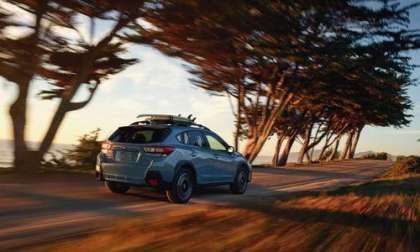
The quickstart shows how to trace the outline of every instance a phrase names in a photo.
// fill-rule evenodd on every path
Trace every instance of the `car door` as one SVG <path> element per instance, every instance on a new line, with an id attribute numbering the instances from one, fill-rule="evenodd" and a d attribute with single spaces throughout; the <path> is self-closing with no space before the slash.
<path id="1" fill-rule="evenodd" d="M 232 156 L 232 154 L 228 152 L 228 146 L 221 138 L 214 134 L 208 133 L 204 133 L 205 139 L 207 143 L 209 151 L 212 155 L 213 160 L 213 168 L 211 172 L 213 176 L 217 178 L 218 182 L 230 182 L 232 181 L 236 171 Z"/>
<path id="2" fill-rule="evenodd" d="M 215 178 L 213 174 L 214 166 L 214 155 L 210 152 L 204 137 L 199 130 L 193 130 L 187 132 L 188 136 L 188 143 L 191 147 L 191 160 L 196 170 L 198 182 L 201 184 L 213 183 L 219 178 Z"/>

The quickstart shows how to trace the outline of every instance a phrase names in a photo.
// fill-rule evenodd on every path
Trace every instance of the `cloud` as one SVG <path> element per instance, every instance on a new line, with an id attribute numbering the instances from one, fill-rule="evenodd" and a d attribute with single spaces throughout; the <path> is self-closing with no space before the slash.
<path id="1" fill-rule="evenodd" d="M 397 135 L 420 135 L 420 130 L 413 129 L 415 130 L 395 130 L 393 133 Z"/>

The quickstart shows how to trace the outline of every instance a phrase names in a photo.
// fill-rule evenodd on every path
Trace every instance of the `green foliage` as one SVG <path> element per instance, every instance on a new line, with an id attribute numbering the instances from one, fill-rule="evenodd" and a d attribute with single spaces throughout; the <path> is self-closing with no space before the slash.
<path id="1" fill-rule="evenodd" d="M 399 157 L 392 167 L 385 173 L 386 178 L 387 177 L 392 177 L 410 174 L 420 173 L 420 157 L 418 156 L 409 156 L 407 157 Z"/>
<path id="2" fill-rule="evenodd" d="M 127 55 L 127 41 L 123 39 L 124 33 L 129 33 L 132 28 L 137 26 L 142 13 L 144 1 L 121 1 L 103 0 L 99 1 L 81 0 L 51 0 L 45 1 L 5 0 L 0 3 L 0 77 L 17 86 L 17 96 L 10 108 L 15 139 L 14 154 L 14 167 L 37 169 L 43 156 L 49 149 L 67 113 L 84 108 L 91 100 L 102 83 L 116 74 L 139 61 Z M 54 110 L 51 122 L 46 128 L 45 136 L 36 150 L 27 146 L 25 137 L 26 115 L 28 95 L 31 89 L 39 89 L 38 97 L 48 100 L 58 99 L 58 108 Z M 74 97 L 81 91 L 87 94 L 84 100 L 74 102 Z M 103 24 L 100 32 L 95 32 L 96 23 Z M 40 85 L 36 79 L 42 79 L 50 85 Z M 30 161 L 28 157 L 31 153 L 36 153 Z M 87 28 L 89 35 L 85 33 Z"/>
<path id="3" fill-rule="evenodd" d="M 321 158 L 320 156 L 320 161 L 324 161 L 328 159 L 332 154 L 333 153 L 333 149 L 332 148 L 328 148 L 323 154 Z M 341 153 L 340 151 L 337 151 L 332 159 L 332 160 L 337 159 L 338 159 Z"/>
<path id="4" fill-rule="evenodd" d="M 368 0 L 354 1 L 307 1 L 303 0 L 289 1 L 247 1 L 243 0 L 227 1 L 169 1 L 158 1 L 161 5 L 159 11 L 147 12 L 144 18 L 159 29 L 140 29 L 137 35 L 128 36 L 127 39 L 148 44 L 171 56 L 179 57 L 196 66 L 188 69 L 197 76 L 191 82 L 213 94 L 223 95 L 227 94 L 237 100 L 236 119 L 240 124 L 236 133 L 244 135 L 247 139 L 244 155 L 251 161 L 261 149 L 267 136 L 278 130 L 286 135 L 314 124 L 321 125 L 319 134 L 329 131 L 337 135 L 368 125 L 401 127 L 409 123 L 411 116 L 407 113 L 412 105 L 406 89 L 416 81 L 410 77 L 414 67 L 405 53 L 420 47 L 420 32 L 406 29 L 409 23 L 409 11 L 414 7 L 397 1 L 377 1 L 378 8 L 374 8 Z"/>
<path id="5" fill-rule="evenodd" d="M 83 166 L 81 167 L 89 166 L 94 167 L 96 160 L 97 156 L 101 150 L 101 143 L 98 139 L 100 131 L 99 128 L 87 134 L 86 134 L 79 138 L 78 143 L 74 148 L 67 153 L 67 158 L 78 166 Z"/>
<path id="6" fill-rule="evenodd" d="M 378 160 L 387 160 L 388 158 L 388 153 L 382 152 L 378 152 L 380 153 L 370 153 L 365 155 L 361 157 L 361 159 L 365 159 Z"/>
<path id="7" fill-rule="evenodd" d="M 84 135 L 78 139 L 78 144 L 73 147 L 72 149 L 58 152 L 58 154 L 51 153 L 52 158 L 44 162 L 44 167 L 65 168 L 63 169 L 70 168 L 86 169 L 93 170 L 96 163 L 96 159 L 101 150 L 101 141 L 98 140 L 100 131 L 99 128 L 89 133 Z"/>

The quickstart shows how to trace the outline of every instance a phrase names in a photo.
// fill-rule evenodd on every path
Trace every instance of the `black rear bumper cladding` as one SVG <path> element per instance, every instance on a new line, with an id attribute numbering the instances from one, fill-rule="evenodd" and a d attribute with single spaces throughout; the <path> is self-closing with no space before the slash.
<path id="1" fill-rule="evenodd" d="M 102 170 L 99 172 L 95 170 L 95 176 L 97 181 L 105 181 L 104 177 L 102 173 Z"/>
<path id="2" fill-rule="evenodd" d="M 170 189 L 171 185 L 171 183 L 169 183 L 163 180 L 162 177 L 161 173 L 158 171 L 148 171 L 145 178 L 146 185 L 142 185 L 131 183 L 127 183 L 125 184 L 138 187 L 142 187 L 147 186 L 157 188 L 160 190 L 164 191 Z M 100 181 L 104 181 L 107 179 L 103 176 L 102 171 L 98 172 L 96 170 L 95 175 L 97 180 Z M 158 181 L 158 186 L 151 186 L 148 182 L 149 180 L 153 180 L 151 179 L 157 179 Z"/>
<path id="3" fill-rule="evenodd" d="M 161 190 L 166 190 L 170 188 L 171 186 L 171 184 L 163 180 L 162 177 L 161 173 L 158 171 L 148 171 L 145 178 L 145 182 L 150 186 L 148 183 L 149 180 L 156 179 L 160 182 L 159 183 L 157 187 Z"/>

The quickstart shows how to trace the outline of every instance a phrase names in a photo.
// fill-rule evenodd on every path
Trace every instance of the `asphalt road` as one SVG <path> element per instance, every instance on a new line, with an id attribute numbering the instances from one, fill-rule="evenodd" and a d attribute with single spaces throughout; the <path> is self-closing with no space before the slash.
<path id="1" fill-rule="evenodd" d="M 7 175 L 0 175 L 0 251 L 7 251 L 32 245 L 62 239 L 67 239 L 93 232 L 110 228 L 121 218 L 148 216 L 180 209 L 197 208 L 210 205 L 225 205 L 234 204 L 239 207 L 242 202 L 248 202 L 258 200 L 273 200 L 276 196 L 305 191 L 326 190 L 356 182 L 367 181 L 380 174 L 392 163 L 388 161 L 359 160 L 333 163 L 326 165 L 314 165 L 302 167 L 284 168 L 255 168 L 253 175 L 253 181 L 245 195 L 234 195 L 230 194 L 228 187 L 222 187 L 203 189 L 196 193 L 190 203 L 183 205 L 170 204 L 159 194 L 143 189 L 130 189 L 129 193 L 122 195 L 112 194 L 100 183 L 95 181 L 91 175 L 55 173 L 32 176 L 27 178 L 21 178 L 11 174 Z"/>

